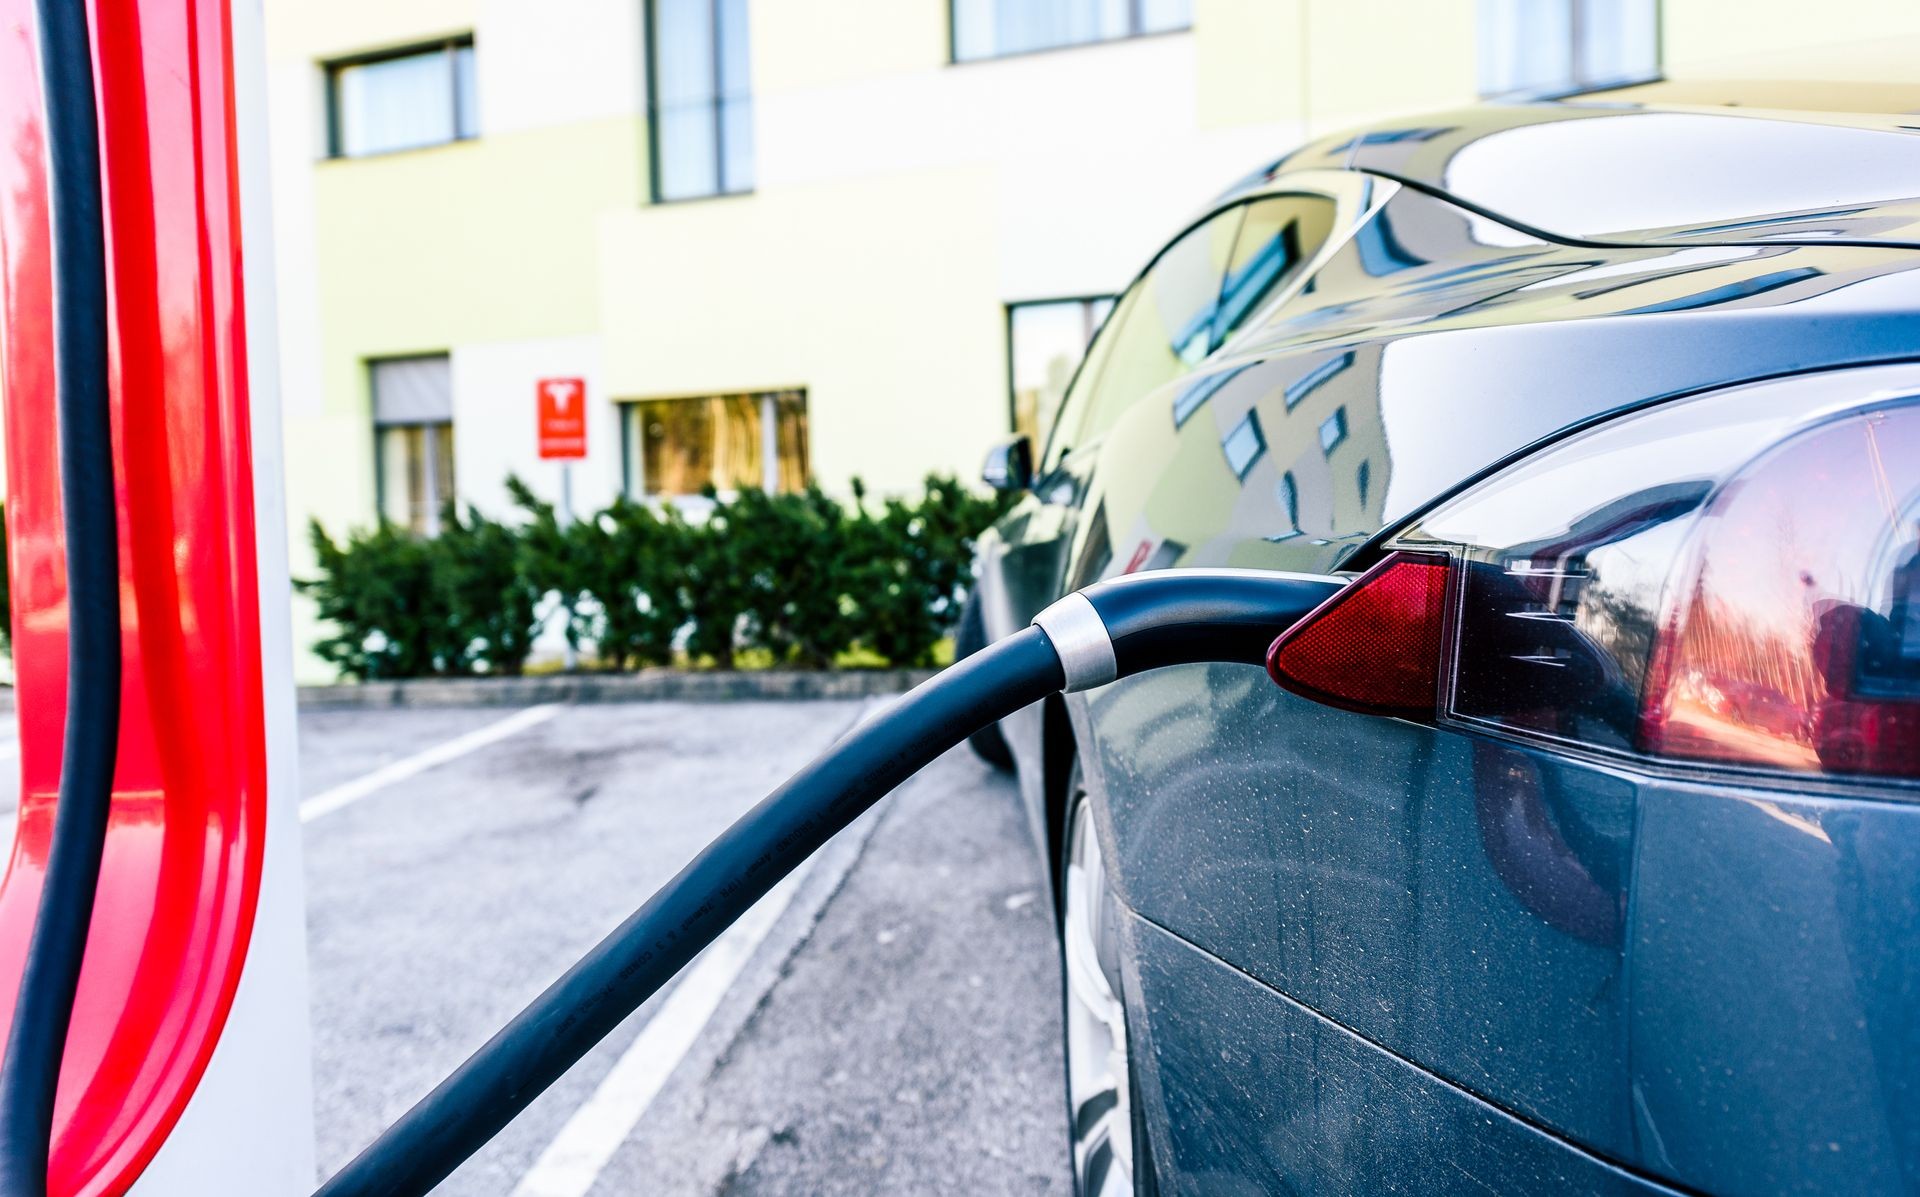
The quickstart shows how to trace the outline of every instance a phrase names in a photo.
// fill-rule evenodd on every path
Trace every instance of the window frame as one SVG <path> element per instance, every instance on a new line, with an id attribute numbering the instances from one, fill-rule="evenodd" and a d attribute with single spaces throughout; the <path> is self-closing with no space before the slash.
<path id="1" fill-rule="evenodd" d="M 662 187 L 657 21 L 657 0 L 643 0 L 642 8 L 646 112 L 649 203 L 655 205 L 699 202 L 753 195 L 757 186 L 757 169 L 754 182 L 744 187 L 730 190 L 726 186 L 726 138 L 724 114 L 725 95 L 722 86 L 724 50 L 721 37 L 723 23 L 721 7 L 725 0 L 705 0 L 709 14 L 711 61 L 714 85 L 709 103 L 714 152 L 714 190 L 703 194 L 682 196 L 666 196 Z"/>
<path id="2" fill-rule="evenodd" d="M 461 103 L 458 68 L 454 59 L 459 50 L 476 48 L 475 34 L 469 32 L 327 59 L 319 64 L 324 72 L 327 130 L 326 161 L 353 160 L 413 152 L 478 140 L 477 90 L 472 133 L 461 133 Z M 341 74 L 344 70 L 433 53 L 444 54 L 449 61 L 448 80 L 452 100 L 453 135 L 446 140 L 357 154 L 345 153 L 339 91 Z"/>
<path id="3" fill-rule="evenodd" d="M 1002 51 L 970 58 L 958 57 L 958 6 L 963 0 L 946 0 L 947 66 L 959 66 L 1007 60 L 1161 37 L 1191 34 L 1196 25 L 1190 8 L 1186 24 L 1164 29 L 1142 30 L 1143 16 L 1140 0 L 1127 0 L 1129 32 L 1115 36 L 1012 51 Z"/>

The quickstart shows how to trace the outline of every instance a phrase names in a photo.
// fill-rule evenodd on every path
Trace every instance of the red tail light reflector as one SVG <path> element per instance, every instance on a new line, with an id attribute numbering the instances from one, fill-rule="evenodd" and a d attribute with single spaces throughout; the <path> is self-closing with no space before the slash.
<path id="1" fill-rule="evenodd" d="M 1269 650 L 1266 669 L 1281 687 L 1318 702 L 1368 713 L 1432 720 L 1438 709 L 1443 638 L 1450 574 L 1449 560 L 1445 555 L 1399 552 L 1391 554 L 1276 639 Z"/>

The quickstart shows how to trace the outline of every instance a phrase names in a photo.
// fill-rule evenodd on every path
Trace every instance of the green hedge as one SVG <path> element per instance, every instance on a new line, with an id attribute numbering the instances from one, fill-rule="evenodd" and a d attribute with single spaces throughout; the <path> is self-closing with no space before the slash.
<path id="1" fill-rule="evenodd" d="M 599 667 L 616 670 L 685 661 L 732 669 L 741 659 L 823 669 L 852 653 L 902 666 L 926 665 L 957 616 L 968 584 L 972 541 L 1006 509 L 1003 498 L 978 496 L 951 478 L 932 476 L 919 498 L 870 505 L 857 481 L 850 507 L 816 489 L 778 496 L 751 489 L 714 504 L 704 520 L 623 499 L 567 526 L 517 478 L 507 483 L 523 518 L 509 524 L 490 520 L 473 509 L 448 509 L 440 536 L 425 539 L 385 522 L 336 542 L 316 521 L 309 527 L 319 575 L 296 583 L 331 629 L 314 650 L 347 676 L 362 679 L 520 673 L 546 620 L 560 620 L 570 643 Z"/>

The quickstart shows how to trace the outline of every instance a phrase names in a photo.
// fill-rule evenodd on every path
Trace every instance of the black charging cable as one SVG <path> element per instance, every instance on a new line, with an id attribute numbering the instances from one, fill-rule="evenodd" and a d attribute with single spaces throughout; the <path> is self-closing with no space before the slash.
<path id="1" fill-rule="evenodd" d="M 0 1071 L 0 1195 L 38 1197 L 45 1194 L 56 1093 L 94 901 L 107 824 L 119 730 L 121 673 L 118 553 L 107 366 L 107 289 L 98 129 L 87 9 L 83 0 L 36 0 L 48 159 L 59 468 L 65 543 L 68 629 L 67 703 L 57 810 L 44 878 Z"/>
<path id="2" fill-rule="evenodd" d="M 1084 690 L 1155 667 L 1192 662 L 1263 663 L 1271 640 L 1339 589 L 1339 582 L 1325 577 L 1264 572 L 1182 570 L 1133 575 L 1068 596 L 1037 616 L 1034 625 L 950 667 L 844 738 L 734 823 L 672 880 L 318 1191 L 318 1197 L 415 1197 L 429 1192 L 793 869 L 885 794 L 965 737 L 1057 690 Z"/>

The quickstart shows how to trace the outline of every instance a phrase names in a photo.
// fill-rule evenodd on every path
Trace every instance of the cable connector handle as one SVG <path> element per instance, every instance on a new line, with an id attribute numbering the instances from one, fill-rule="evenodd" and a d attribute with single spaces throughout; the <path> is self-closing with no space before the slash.
<path id="1" fill-rule="evenodd" d="M 1175 664 L 1208 661 L 1263 665 L 1271 641 L 1347 584 L 1343 578 L 1327 575 L 1244 569 L 1177 569 L 1148 571 L 1107 580 L 1068 595 L 1042 610 L 1032 622 L 1046 634 L 1060 660 L 1067 693 L 1086 690 L 1150 669 Z"/>

